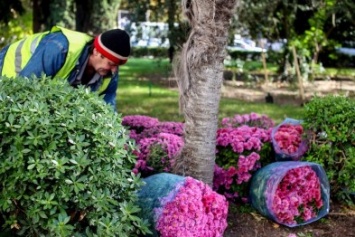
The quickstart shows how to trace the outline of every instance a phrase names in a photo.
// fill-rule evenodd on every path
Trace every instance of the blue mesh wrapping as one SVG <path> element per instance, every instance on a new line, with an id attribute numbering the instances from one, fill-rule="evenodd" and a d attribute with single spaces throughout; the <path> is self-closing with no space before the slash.
<path id="1" fill-rule="evenodd" d="M 266 217 L 280 224 L 290 227 L 294 227 L 308 224 L 316 221 L 323 217 L 329 213 L 329 209 L 330 189 L 328 180 L 325 172 L 323 168 L 318 164 L 310 162 L 292 161 L 284 161 L 280 162 L 275 162 L 263 167 L 256 172 L 253 176 L 251 183 L 250 190 L 250 198 L 252 206 L 261 214 Z M 304 222 L 295 224 L 290 224 L 282 223 L 278 222 L 271 208 L 272 203 L 267 201 L 271 201 L 273 196 L 274 196 L 278 186 L 288 171 L 295 168 L 303 167 L 305 166 L 310 166 L 315 172 L 318 177 L 320 182 L 321 194 L 323 205 L 319 211 L 316 217 Z"/>
<path id="2" fill-rule="evenodd" d="M 272 129 L 271 138 L 273 146 L 275 153 L 275 157 L 276 161 L 299 161 L 308 149 L 308 144 L 307 139 L 304 138 L 300 144 L 299 148 L 294 153 L 288 154 L 282 151 L 277 142 L 275 139 L 275 134 L 278 130 L 281 125 L 288 124 L 297 125 L 303 123 L 301 122 L 303 121 L 290 118 L 286 118 L 282 123 Z"/>
<path id="3" fill-rule="evenodd" d="M 153 236 L 158 236 L 158 233 L 156 231 L 155 224 L 159 215 L 156 211 L 162 208 L 167 201 L 173 200 L 180 187 L 184 185 L 185 181 L 185 177 L 172 174 L 168 173 L 160 173 L 148 177 L 143 179 L 145 185 L 139 190 L 138 195 L 138 204 L 142 210 L 141 213 L 142 217 L 148 219 L 150 224 L 152 228 L 150 228 L 153 233 Z"/>

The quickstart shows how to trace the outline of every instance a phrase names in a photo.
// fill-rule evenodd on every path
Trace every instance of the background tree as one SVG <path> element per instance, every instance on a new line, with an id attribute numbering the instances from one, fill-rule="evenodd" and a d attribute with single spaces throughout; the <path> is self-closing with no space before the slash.
<path id="1" fill-rule="evenodd" d="M 20 0 L 2 0 L 0 3 L 0 22 L 4 23 L 8 23 L 10 20 L 14 18 L 16 14 L 22 15 L 25 11 L 25 9 Z"/>
<path id="2" fill-rule="evenodd" d="M 32 33 L 31 24 L 31 19 L 32 15 L 31 8 L 29 0 L 22 1 L 18 0 L 2 0 L 0 3 L 0 27 L 1 31 L 0 42 L 0 48 L 5 45 L 11 42 L 23 37 L 28 34 Z"/>
<path id="3" fill-rule="evenodd" d="M 300 57 L 299 59 L 305 73 L 307 71 L 311 72 L 309 65 L 313 65 L 319 62 L 319 56 L 325 48 L 329 48 L 334 51 L 334 47 L 340 45 L 344 40 L 345 35 L 354 35 L 354 16 L 349 13 L 355 10 L 353 1 L 349 0 L 315 0 L 311 1 L 305 0 L 294 0 L 290 1 L 278 0 L 267 1 L 261 0 L 243 0 L 237 14 L 238 20 L 236 26 L 243 30 L 255 39 L 262 37 L 272 41 L 283 39 L 287 42 L 284 49 L 281 66 L 279 72 L 286 72 L 288 63 L 293 61 L 292 54 L 289 49 L 296 47 Z M 323 60 L 329 57 L 330 53 L 328 52 L 324 55 Z M 345 25 L 349 26 L 347 30 L 343 30 Z"/>
<path id="4" fill-rule="evenodd" d="M 219 106 L 221 87 L 223 80 L 223 63 L 225 55 L 225 49 L 228 38 L 228 31 L 236 2 L 236 0 L 185 0 L 181 2 L 183 11 L 188 20 L 191 27 L 191 31 L 187 41 L 183 47 L 176 73 L 180 94 L 180 107 L 183 112 L 185 120 L 184 131 L 185 144 L 180 155 L 177 160 L 175 168 L 175 172 L 185 175 L 191 176 L 203 181 L 208 184 L 212 184 L 215 161 L 215 153 Z"/>

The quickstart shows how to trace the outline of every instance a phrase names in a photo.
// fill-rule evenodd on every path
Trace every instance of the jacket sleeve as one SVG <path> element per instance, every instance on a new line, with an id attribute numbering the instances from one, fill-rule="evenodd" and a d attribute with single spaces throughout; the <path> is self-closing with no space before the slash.
<path id="1" fill-rule="evenodd" d="M 101 94 L 105 95 L 104 96 L 103 98 L 105 102 L 109 104 L 113 107 L 114 111 L 117 111 L 116 104 L 116 100 L 118 84 L 118 78 L 119 80 L 118 72 L 116 72 L 112 77 L 108 86 L 105 91 L 104 90 Z"/>
<path id="2" fill-rule="evenodd" d="M 25 77 L 41 77 L 43 73 L 47 76 L 55 76 L 64 64 L 66 57 L 69 43 L 65 36 L 59 32 L 55 32 L 57 33 L 52 33 L 44 37 L 39 44 L 29 61 L 24 68 L 19 74 Z"/>

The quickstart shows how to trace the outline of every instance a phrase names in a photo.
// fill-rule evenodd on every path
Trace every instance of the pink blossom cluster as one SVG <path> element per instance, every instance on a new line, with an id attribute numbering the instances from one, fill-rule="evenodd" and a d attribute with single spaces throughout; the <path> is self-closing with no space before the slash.
<path id="1" fill-rule="evenodd" d="M 134 152 L 137 156 L 137 160 L 133 172 L 136 174 L 143 171 L 145 172 L 156 171 L 157 168 L 161 167 L 162 171 L 169 172 L 174 165 L 175 157 L 181 150 L 184 144 L 182 137 L 173 134 L 167 133 L 160 133 L 152 137 L 144 138 L 138 141 L 138 146 L 139 150 Z M 154 146 L 164 153 L 153 154 Z"/>
<path id="2" fill-rule="evenodd" d="M 187 176 L 183 185 L 173 190 L 171 195 L 161 199 L 161 207 L 155 209 L 156 217 L 156 230 L 159 231 L 161 237 L 222 237 L 227 225 L 228 203 L 225 197 L 215 192 L 207 185 L 202 182 Z"/>
<path id="3" fill-rule="evenodd" d="M 234 152 L 241 154 L 245 151 L 255 150 L 260 151 L 263 143 L 270 141 L 270 136 L 271 130 L 267 130 L 260 128 L 243 125 L 239 127 L 235 128 L 221 128 L 217 130 L 217 146 L 225 147 L 230 146 Z"/>
<path id="4" fill-rule="evenodd" d="M 277 145 L 283 153 L 289 155 L 293 154 L 299 150 L 302 139 L 303 129 L 302 125 L 298 124 L 285 123 L 285 124 L 280 125 L 274 135 L 274 140 L 276 141 Z"/>
<path id="5" fill-rule="evenodd" d="M 176 122 L 160 121 L 156 118 L 151 117 L 147 116 L 137 115 L 131 115 L 123 117 L 122 124 L 128 127 L 130 132 L 130 138 L 134 139 L 137 143 L 141 139 L 154 136 L 160 133 L 169 133 L 181 136 L 183 135 L 184 124 L 181 122 Z"/>
<path id="6" fill-rule="evenodd" d="M 265 129 L 243 125 L 243 126 L 236 128 L 222 128 L 217 130 L 217 143 L 216 164 L 214 172 L 213 189 L 225 195 L 230 200 L 235 200 L 238 198 L 245 202 L 248 195 L 248 191 L 247 187 L 253 173 L 261 167 L 260 161 L 260 152 L 264 144 L 270 142 L 270 137 L 271 129 L 265 130 Z"/>
<path id="7" fill-rule="evenodd" d="M 272 205 L 272 211 L 279 223 L 289 224 L 289 225 L 307 221 L 317 216 L 317 214 L 323 205 L 321 192 L 320 181 L 315 171 L 309 166 L 301 167 L 290 169 L 279 184 L 274 195 L 268 195 L 268 198 L 273 198 L 270 202 Z"/>
<path id="8" fill-rule="evenodd" d="M 241 115 L 237 114 L 233 117 L 227 117 L 222 119 L 221 123 L 222 127 L 230 128 L 233 127 L 239 127 L 243 125 L 247 125 L 251 127 L 257 127 L 267 129 L 274 127 L 274 121 L 266 115 L 261 115 L 253 112 L 249 114 L 243 114 Z"/>
<path id="9" fill-rule="evenodd" d="M 160 121 L 156 118 L 151 117 L 142 115 L 127 115 L 129 116 L 124 116 L 122 119 L 122 125 L 127 126 L 128 126 L 130 130 L 141 130 L 149 128 L 156 126 L 159 122 Z"/>
<path id="10" fill-rule="evenodd" d="M 137 141 L 143 138 L 150 137 L 154 136 L 160 133 L 168 133 L 183 137 L 183 134 L 184 124 L 180 122 L 173 122 L 163 121 L 165 122 L 160 122 L 154 126 L 149 128 L 144 129 L 140 134 L 136 134 L 135 139 Z"/>

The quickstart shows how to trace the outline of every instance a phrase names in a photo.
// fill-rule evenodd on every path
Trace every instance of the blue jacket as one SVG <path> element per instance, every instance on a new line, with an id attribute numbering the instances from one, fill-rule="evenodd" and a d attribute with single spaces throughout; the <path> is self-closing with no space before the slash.
<path id="1" fill-rule="evenodd" d="M 19 72 L 19 76 L 27 77 L 30 78 L 34 76 L 40 78 L 43 74 L 54 77 L 64 64 L 68 49 L 69 43 L 64 34 L 59 31 L 48 34 L 42 38 L 25 67 Z M 116 110 L 116 92 L 118 85 L 118 69 L 117 72 L 112 75 L 110 82 L 106 89 L 102 93 L 104 101 L 113 106 L 114 110 Z M 82 70 L 86 63 L 89 56 L 89 49 L 92 43 L 89 43 L 82 51 L 81 55 L 74 68 L 70 73 L 68 79 L 69 84 L 73 84 L 79 72 Z M 0 74 L 4 63 L 4 59 L 9 45 L 3 48 L 0 52 Z M 94 83 L 89 85 L 92 91 L 97 91 L 102 83 L 103 78 L 102 78 Z"/>

